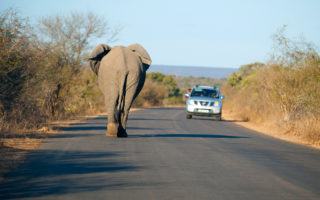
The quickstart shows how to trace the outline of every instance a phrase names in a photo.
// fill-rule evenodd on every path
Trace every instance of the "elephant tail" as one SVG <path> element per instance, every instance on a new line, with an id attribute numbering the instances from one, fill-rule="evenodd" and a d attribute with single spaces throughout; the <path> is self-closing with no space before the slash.
<path id="1" fill-rule="evenodd" d="M 93 72 L 97 75 L 98 75 L 99 67 L 100 67 L 100 63 L 103 57 L 108 54 L 111 49 L 111 47 L 105 44 L 98 44 L 91 53 L 89 58 L 88 60 L 91 68 Z"/>
<path id="2" fill-rule="evenodd" d="M 127 82 L 127 78 L 128 74 L 124 74 L 119 80 L 119 92 L 118 109 L 121 112 L 125 111 L 124 110 L 125 102 L 126 88 Z"/>

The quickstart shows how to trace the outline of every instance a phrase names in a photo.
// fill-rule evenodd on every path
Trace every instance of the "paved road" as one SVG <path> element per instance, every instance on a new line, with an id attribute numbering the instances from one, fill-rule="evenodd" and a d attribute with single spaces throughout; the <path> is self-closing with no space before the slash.
<path id="1" fill-rule="evenodd" d="M 199 119 L 186 120 L 183 109 L 148 109 L 135 112 L 130 115 L 128 126 L 129 138 L 114 139 L 105 137 L 105 117 L 100 117 L 93 119 L 64 128 L 62 133 L 53 136 L 45 141 L 39 150 L 30 154 L 26 162 L 16 170 L 8 175 L 8 181 L 0 185 L 0 199 L 127 199 L 219 199 L 228 200 L 299 199 L 303 200 L 312 199 L 320 200 L 320 151 L 314 150 L 274 139 L 243 128 L 231 122 L 225 121 L 219 122 L 206 119 Z"/>

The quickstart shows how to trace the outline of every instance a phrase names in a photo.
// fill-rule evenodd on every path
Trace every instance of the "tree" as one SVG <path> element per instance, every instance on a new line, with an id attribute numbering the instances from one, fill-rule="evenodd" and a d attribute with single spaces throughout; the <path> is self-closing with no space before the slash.
<path id="1" fill-rule="evenodd" d="M 28 75 L 30 75 L 30 66 L 33 61 L 30 59 L 33 55 L 32 49 L 32 45 L 29 41 L 28 29 L 30 28 L 28 22 L 20 17 L 15 11 L 10 9 L 3 12 L 0 16 L 0 83 L 0 102 L 2 110 L 2 113 L 6 112 L 10 112 L 14 104 L 21 94 L 23 87 Z"/>
<path id="2" fill-rule="evenodd" d="M 107 34 L 107 42 L 114 41 L 120 30 L 110 28 L 106 20 L 91 13 L 84 14 L 76 13 L 71 13 L 70 15 L 64 16 L 47 17 L 42 19 L 39 24 L 39 38 L 42 38 L 41 48 L 46 50 L 46 56 L 44 56 L 44 67 L 40 75 L 47 83 L 43 88 L 46 93 L 46 99 L 45 104 L 48 109 L 50 115 L 55 116 L 58 112 L 63 113 L 66 107 L 65 103 L 68 97 L 68 93 L 75 83 L 76 78 L 79 74 L 83 62 L 86 61 L 86 56 L 92 40 Z"/>
<path id="3" fill-rule="evenodd" d="M 255 62 L 250 64 L 242 65 L 238 71 L 233 73 L 229 76 L 227 80 L 229 85 L 230 85 L 233 87 L 240 85 L 240 84 L 245 82 L 247 77 L 251 76 L 253 74 L 258 70 L 266 66 L 265 65 L 265 64 L 259 62 Z"/>
<path id="4" fill-rule="evenodd" d="M 70 15 L 64 16 L 59 16 L 47 17 L 42 19 L 39 24 L 40 36 L 47 44 L 50 48 L 54 50 L 58 50 L 63 55 L 66 62 L 72 62 L 79 65 L 82 60 L 84 55 L 88 49 L 90 41 L 95 38 L 98 38 L 107 35 L 107 41 L 104 42 L 110 42 L 114 41 L 120 30 L 116 28 L 114 29 L 110 28 L 106 20 L 92 13 L 82 14 L 84 13 L 71 13 Z"/>
<path id="5" fill-rule="evenodd" d="M 285 25 L 281 27 L 280 27 L 276 33 L 272 35 L 273 43 L 273 52 L 271 58 L 271 62 L 278 64 L 280 64 L 287 67 L 292 67 L 301 66 L 306 60 L 313 59 L 317 57 L 318 57 L 318 53 L 314 45 L 310 42 L 304 41 L 306 40 L 302 37 L 301 36 L 298 40 L 290 39 L 286 34 L 287 26 Z"/>

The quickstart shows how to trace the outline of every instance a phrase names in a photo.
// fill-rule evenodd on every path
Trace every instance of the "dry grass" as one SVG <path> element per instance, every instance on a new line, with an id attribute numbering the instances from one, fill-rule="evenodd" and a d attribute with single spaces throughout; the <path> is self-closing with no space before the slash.
<path id="1" fill-rule="evenodd" d="M 293 124 L 292 125 L 290 129 L 288 134 L 293 135 L 296 137 L 300 138 L 302 141 L 306 141 L 312 144 L 312 145 L 320 147 L 320 120 L 318 119 L 306 119 L 302 120 Z"/>
<path id="2" fill-rule="evenodd" d="M 268 135 L 288 141 L 313 147 L 320 148 L 320 120 L 316 118 L 311 118 L 307 117 L 300 119 L 292 120 L 288 121 L 284 120 L 283 116 L 280 112 L 276 112 L 276 108 L 272 107 L 266 108 L 262 105 L 259 110 L 259 104 L 252 104 L 251 99 L 246 99 L 241 96 L 233 95 L 231 99 L 225 101 L 223 116 L 225 119 L 234 121 L 239 124 L 243 126 L 263 133 Z M 260 103 L 264 101 L 262 100 Z"/>
<path id="3" fill-rule="evenodd" d="M 228 110 L 228 108 L 224 108 L 223 113 L 223 118 L 226 120 L 234 121 L 233 122 L 246 128 L 254 130 L 258 132 L 272 137 L 290 142 L 297 144 L 308 146 L 313 148 L 320 149 L 320 134 L 319 136 L 320 124 L 319 122 L 310 124 L 303 122 L 295 125 L 297 126 L 301 126 L 300 128 L 296 127 L 297 128 L 290 128 L 286 126 L 282 126 L 274 120 L 266 121 L 262 122 L 256 121 L 250 121 L 246 119 L 239 115 L 233 111 Z"/>
<path id="4" fill-rule="evenodd" d="M 240 120 L 250 122 L 244 125 L 248 126 L 276 137 L 299 143 L 310 145 L 315 147 L 319 147 L 320 141 L 320 71 L 320 58 L 315 56 L 293 66 L 289 66 L 277 64 L 267 64 L 244 75 L 240 74 L 241 79 L 233 85 L 224 85 L 223 90 L 226 97 L 225 102 L 225 109 L 229 116 Z"/>

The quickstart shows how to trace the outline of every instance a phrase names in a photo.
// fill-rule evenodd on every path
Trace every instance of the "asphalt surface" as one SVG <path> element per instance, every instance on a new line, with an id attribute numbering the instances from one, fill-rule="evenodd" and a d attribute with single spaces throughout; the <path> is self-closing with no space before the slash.
<path id="1" fill-rule="evenodd" d="M 129 137 L 117 139 L 105 137 L 105 127 L 106 118 L 102 116 L 63 128 L 63 132 L 46 139 L 40 149 L 29 154 L 25 163 L 20 166 L 15 170 L 8 174 L 7 180 L 0 185 L 0 199 L 133 199 L 218 199 L 229 200 L 298 199 L 304 200 L 311 199 L 320 199 L 320 151 L 278 140 L 241 127 L 230 121 L 214 121 L 207 118 L 186 119 L 183 109 L 168 108 L 140 110 L 130 114 L 128 125 Z"/>

